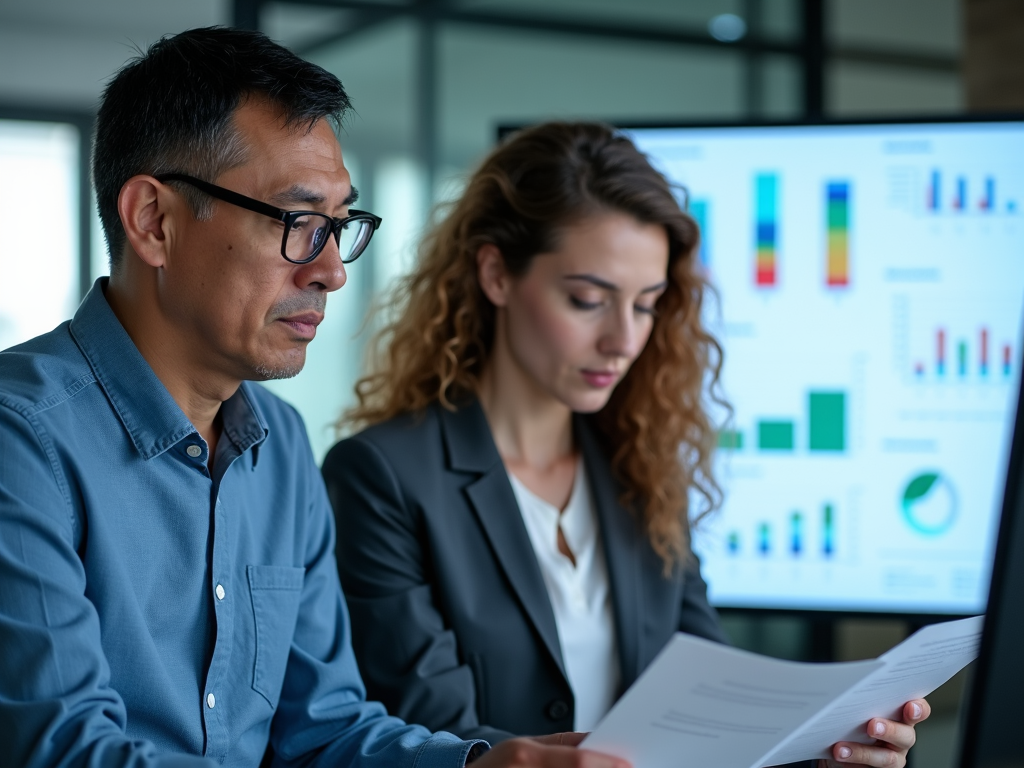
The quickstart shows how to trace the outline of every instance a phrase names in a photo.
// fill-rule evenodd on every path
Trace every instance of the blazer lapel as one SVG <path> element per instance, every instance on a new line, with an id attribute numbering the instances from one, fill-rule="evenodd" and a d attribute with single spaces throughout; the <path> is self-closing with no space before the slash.
<path id="1" fill-rule="evenodd" d="M 567 679 L 553 612 L 541 572 L 506 471 L 495 446 L 484 413 L 476 400 L 452 412 L 439 407 L 449 466 L 452 470 L 482 474 L 466 487 L 466 494 L 495 554 L 521 605 L 562 674 Z"/>
<path id="2" fill-rule="evenodd" d="M 618 500 L 623 490 L 611 475 L 610 464 L 599 445 L 591 427 L 581 418 L 575 418 L 575 432 L 590 479 L 608 569 L 618 643 L 623 691 L 637 678 L 641 669 L 640 648 L 640 634 L 642 630 L 640 615 L 643 602 L 640 546 L 643 542 L 643 532 L 635 516 L 623 508 Z"/>

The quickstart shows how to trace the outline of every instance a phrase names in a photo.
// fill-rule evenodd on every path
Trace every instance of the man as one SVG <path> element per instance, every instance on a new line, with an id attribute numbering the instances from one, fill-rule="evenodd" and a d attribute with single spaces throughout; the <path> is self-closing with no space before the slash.
<path id="1" fill-rule="evenodd" d="M 300 420 L 292 409 L 249 381 L 289 376 L 299 372 L 329 294 L 346 282 L 344 263 L 358 256 L 380 219 L 349 208 L 356 199 L 333 128 L 349 105 L 338 79 L 252 32 L 205 28 L 165 39 L 119 72 L 106 89 L 98 116 L 93 169 L 100 214 L 111 250 L 111 278 L 98 280 L 71 321 L 0 356 L 0 766 L 135 766 L 286 765 L 459 768 L 487 747 L 404 724 L 366 700 L 350 645 L 348 620 L 334 561 L 332 514 Z M 571 748 L 515 739 L 481 756 L 479 767 L 624 768 L 623 761 Z M 39 232 L 37 258 L 45 280 L 47 232 Z"/>

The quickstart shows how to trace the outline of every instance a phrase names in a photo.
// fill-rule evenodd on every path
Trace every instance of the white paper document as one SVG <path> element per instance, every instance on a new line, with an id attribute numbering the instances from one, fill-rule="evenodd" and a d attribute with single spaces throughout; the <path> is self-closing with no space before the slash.
<path id="1" fill-rule="evenodd" d="M 681 633 L 676 636 L 580 746 L 626 758 L 637 768 L 681 768 L 714 765 L 724 768 L 755 768 L 829 756 L 832 745 L 838 741 L 872 742 L 865 732 L 866 721 L 876 716 L 899 720 L 903 703 L 928 694 L 977 657 L 983 621 L 982 616 L 927 626 L 876 660 L 827 664 L 790 662 L 752 654 Z"/>

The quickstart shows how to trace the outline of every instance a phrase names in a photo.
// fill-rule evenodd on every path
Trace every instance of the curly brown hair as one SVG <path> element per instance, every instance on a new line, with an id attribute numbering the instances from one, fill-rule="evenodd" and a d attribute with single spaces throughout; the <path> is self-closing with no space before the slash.
<path id="1" fill-rule="evenodd" d="M 400 282 L 386 305 L 395 312 L 370 345 L 370 372 L 355 385 L 359 403 L 342 417 L 338 428 L 356 429 L 422 409 L 435 401 L 449 409 L 475 395 L 493 343 L 496 311 L 478 284 L 476 254 L 483 244 L 496 245 L 512 275 L 523 275 L 535 255 L 556 249 L 560 232 L 568 225 L 607 210 L 627 213 L 639 221 L 664 226 L 669 240 L 668 286 L 655 305 L 656 317 L 649 340 L 602 410 L 586 417 L 595 427 L 616 476 L 625 487 L 624 505 L 641 513 L 648 536 L 668 572 L 689 554 L 689 520 L 696 520 L 719 505 L 722 495 L 712 473 L 712 457 L 717 435 L 706 408 L 708 396 L 715 401 L 722 356 L 720 344 L 702 325 L 702 303 L 709 286 L 695 255 L 700 233 L 693 219 L 681 209 L 668 182 L 626 136 L 604 124 L 553 122 L 516 132 L 485 159 L 447 215 L 425 236 L 414 271 Z M 688 487 L 703 497 L 700 514 L 688 515 Z"/>

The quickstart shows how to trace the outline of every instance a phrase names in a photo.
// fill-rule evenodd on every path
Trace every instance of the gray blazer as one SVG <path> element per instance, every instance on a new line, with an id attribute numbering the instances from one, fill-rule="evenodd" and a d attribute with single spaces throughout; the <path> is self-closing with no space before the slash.
<path id="1" fill-rule="evenodd" d="M 337 551 L 340 574 L 352 616 L 353 645 L 369 696 L 383 702 L 390 713 L 428 728 L 496 742 L 514 735 L 534 735 L 572 730 L 574 702 L 545 585 L 506 472 L 479 404 L 474 400 L 453 413 L 436 405 L 370 428 L 333 446 L 322 468 L 337 521 Z M 576 419 L 575 430 L 592 486 L 608 568 L 620 659 L 622 690 L 629 686 L 675 632 L 680 630 L 718 641 L 726 641 L 695 560 L 667 577 L 640 524 L 619 504 L 620 488 L 612 478 L 608 461 L 583 417 Z"/>

